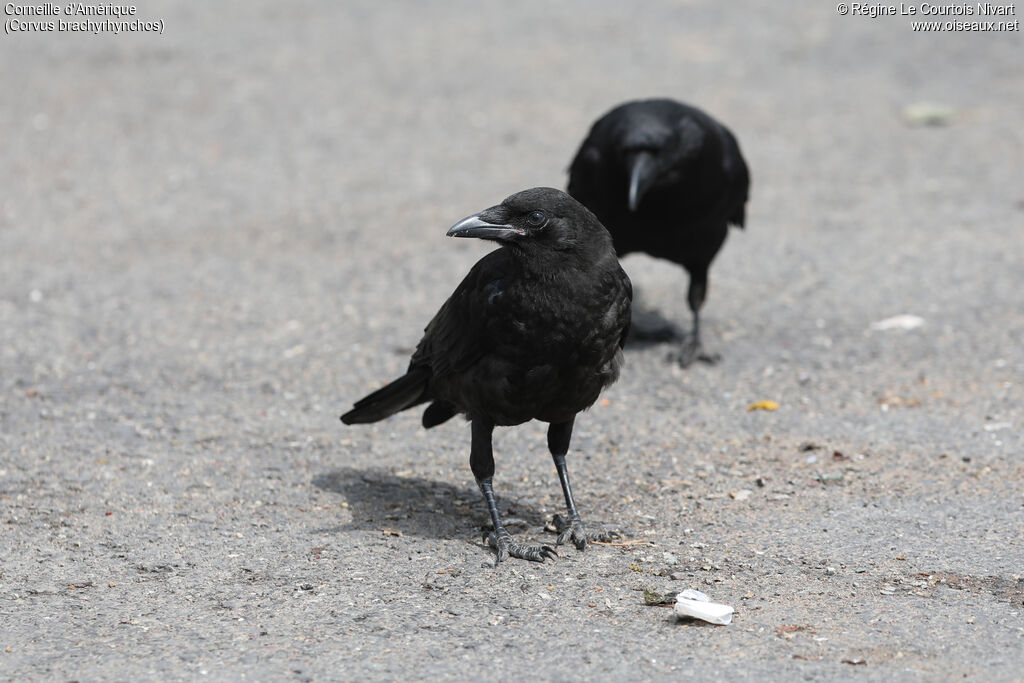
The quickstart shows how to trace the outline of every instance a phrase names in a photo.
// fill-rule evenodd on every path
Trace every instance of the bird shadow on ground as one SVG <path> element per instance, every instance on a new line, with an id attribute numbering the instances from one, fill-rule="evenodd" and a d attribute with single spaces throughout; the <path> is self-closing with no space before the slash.
<path id="1" fill-rule="evenodd" d="M 647 348 L 655 345 L 680 342 L 685 335 L 677 325 L 666 318 L 658 311 L 647 307 L 640 303 L 634 303 L 632 312 L 630 332 L 626 340 L 625 351 L 641 348 Z"/>
<path id="2" fill-rule="evenodd" d="M 351 522 L 322 531 L 369 530 L 391 530 L 423 538 L 446 538 L 479 532 L 484 528 L 491 528 L 480 492 L 470 486 L 460 487 L 415 476 L 401 476 L 382 469 L 365 469 L 347 468 L 315 476 L 312 484 L 325 491 L 341 494 L 353 518 Z M 522 526 L 535 527 L 544 525 L 544 515 L 532 506 L 499 500 L 499 510 L 507 527 Z"/>

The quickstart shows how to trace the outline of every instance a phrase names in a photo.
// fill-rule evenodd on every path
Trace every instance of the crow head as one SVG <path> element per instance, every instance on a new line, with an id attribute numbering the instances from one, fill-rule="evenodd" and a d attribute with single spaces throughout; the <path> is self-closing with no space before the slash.
<path id="1" fill-rule="evenodd" d="M 644 197 L 653 189 L 660 186 L 670 186 L 679 180 L 680 169 L 684 167 L 688 157 L 701 148 L 705 132 L 689 117 L 679 117 L 677 113 L 651 107 L 645 101 L 624 106 L 613 135 L 617 154 L 628 179 L 628 205 L 631 212 L 637 211 Z"/>
<path id="2" fill-rule="evenodd" d="M 525 190 L 507 197 L 502 203 L 463 219 L 449 229 L 447 236 L 481 238 L 497 241 L 514 250 L 537 255 L 545 253 L 573 251 L 583 253 L 611 250 L 611 238 L 599 220 L 584 206 L 562 191 L 551 188 L 540 187 Z"/>

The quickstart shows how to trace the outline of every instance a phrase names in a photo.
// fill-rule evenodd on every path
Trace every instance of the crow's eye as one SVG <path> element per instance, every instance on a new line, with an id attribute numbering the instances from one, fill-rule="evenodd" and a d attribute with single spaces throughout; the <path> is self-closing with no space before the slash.
<path id="1" fill-rule="evenodd" d="M 532 211 L 527 217 L 527 221 L 532 227 L 537 228 L 543 227 L 547 223 L 548 219 L 546 215 L 541 211 Z"/>

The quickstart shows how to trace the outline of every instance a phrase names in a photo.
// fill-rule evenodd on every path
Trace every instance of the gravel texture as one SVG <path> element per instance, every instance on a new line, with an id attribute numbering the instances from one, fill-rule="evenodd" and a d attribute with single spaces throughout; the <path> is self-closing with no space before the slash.
<path id="1" fill-rule="evenodd" d="M 152 2 L 138 7 L 141 19 L 164 19 L 164 34 L 20 33 L 0 37 L 0 454 L 0 680 L 698 679 L 1014 680 L 1024 667 L 1024 91 L 1020 32 L 913 32 L 908 17 L 840 16 L 832 4 L 693 1 L 627 5 L 611 2 Z M 353 401 L 402 371 L 425 323 L 488 245 L 444 238 L 448 225 L 527 186 L 564 186 L 566 166 L 592 120 L 623 99 L 658 95 L 698 103 L 734 130 L 753 172 L 747 231 L 733 231 L 715 265 L 704 320 L 705 344 L 725 357 L 718 367 L 672 368 L 664 344 L 630 348 L 622 378 L 578 423 L 569 462 L 584 518 L 623 530 L 630 544 L 563 551 L 555 564 L 493 563 L 479 536 L 487 518 L 468 468 L 469 429 L 460 419 L 425 433 L 414 411 L 371 426 L 346 428 L 336 419 Z M 522 538 L 553 540 L 544 523 L 562 506 L 541 423 L 496 431 L 497 493 Z M 633 255 L 625 260 L 643 307 L 686 325 L 685 274 L 671 265 Z M 728 627 L 678 620 L 671 609 L 645 605 L 644 589 L 675 593 L 688 587 L 737 609 Z M 871 324 L 903 313 L 924 319 L 915 329 L 872 330 Z M 778 410 L 746 410 L 763 399 L 778 402 Z"/>

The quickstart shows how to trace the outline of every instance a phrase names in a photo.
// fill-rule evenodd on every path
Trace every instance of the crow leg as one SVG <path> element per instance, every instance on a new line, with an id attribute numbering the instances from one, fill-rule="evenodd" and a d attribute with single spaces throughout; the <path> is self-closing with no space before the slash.
<path id="1" fill-rule="evenodd" d="M 616 532 L 588 533 L 585 528 L 578 512 L 573 496 L 566 464 L 566 456 L 571 438 L 574 418 L 564 422 L 550 424 L 548 432 L 548 446 L 557 471 L 567 507 L 567 518 L 555 514 L 554 523 L 558 535 L 557 544 L 561 545 L 568 540 L 572 541 L 578 550 L 585 550 L 589 541 L 607 542 L 619 536 Z"/>
<path id="2" fill-rule="evenodd" d="M 707 271 L 695 272 L 691 273 L 687 299 L 689 307 L 692 312 L 693 323 L 690 334 L 683 341 L 677 353 L 669 357 L 683 367 L 687 367 L 695 361 L 700 361 L 711 364 L 717 363 L 721 358 L 719 354 L 706 352 L 703 348 L 700 335 L 700 309 L 705 301 L 707 289 Z"/>
<path id="3" fill-rule="evenodd" d="M 483 419 L 473 419 L 470 464 L 472 470 L 485 501 L 493 524 L 493 531 L 485 536 L 486 541 L 497 553 L 496 564 L 509 557 L 513 557 L 540 562 L 557 557 L 557 552 L 548 546 L 531 545 L 514 542 L 510 533 L 506 530 L 501 522 L 493 490 L 494 463 L 492 445 L 493 424 Z"/>

